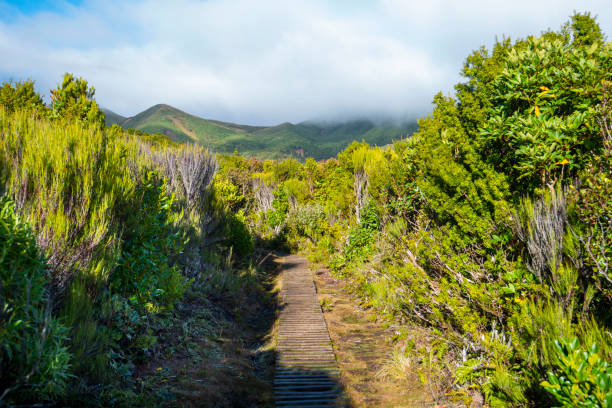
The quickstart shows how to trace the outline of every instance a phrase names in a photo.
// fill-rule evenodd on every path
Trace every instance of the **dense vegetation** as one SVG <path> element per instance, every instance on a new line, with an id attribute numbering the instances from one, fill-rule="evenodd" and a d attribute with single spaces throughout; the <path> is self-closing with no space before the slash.
<path id="1" fill-rule="evenodd" d="M 226 294 L 258 274 L 247 262 L 256 247 L 297 249 L 348 281 L 365 306 L 376 308 L 384 318 L 402 325 L 395 338 L 397 364 L 411 364 L 436 400 L 466 405 L 612 407 L 612 273 L 609 268 L 612 255 L 612 47 L 589 14 L 575 14 L 561 30 L 477 50 L 467 57 L 462 73 L 466 81 L 456 85 L 456 98 L 436 94 L 431 115 L 419 121 L 419 130 L 412 137 L 381 148 L 356 141 L 331 160 L 262 160 L 236 155 L 215 156 L 195 145 L 178 145 L 161 135 L 104 127 L 104 119 L 86 82 L 67 74 L 48 108 L 29 82 L 4 84 L 0 91 L 0 279 L 0 387 L 0 405 L 46 402 L 130 405 L 149 405 L 159 402 L 135 383 L 135 364 L 156 354 L 159 332 L 188 292 L 210 297 Z"/>
<path id="2" fill-rule="evenodd" d="M 512 42 L 508 39 L 496 43 L 492 51 L 482 48 L 469 55 L 462 71 L 465 81 L 456 85 L 456 98 L 435 95 L 433 114 L 419 121 L 419 130 L 411 138 L 383 148 L 355 142 L 335 158 L 324 162 L 289 160 L 263 163 L 234 156 L 222 158 L 219 179 L 237 193 L 235 211 L 245 215 L 252 230 L 269 240 L 277 239 L 309 254 L 312 261 L 327 265 L 339 276 L 349 280 L 365 306 L 377 308 L 392 321 L 404 324 L 397 336 L 397 364 L 412 364 L 436 400 L 490 406 L 612 406 L 612 338 L 610 334 L 612 302 L 612 190 L 611 171 L 612 49 L 589 14 L 576 14 L 561 30 Z"/>
<path id="3" fill-rule="evenodd" d="M 158 395 L 137 390 L 133 376 L 136 365 L 160 353 L 165 346 L 156 341 L 173 319 L 174 307 L 189 289 L 194 297 L 240 290 L 250 284 L 241 274 L 253 275 L 253 268 L 240 270 L 242 252 L 232 254 L 232 239 L 237 239 L 243 247 L 250 237 L 240 218 L 228 211 L 212 193 L 211 185 L 217 169 L 217 159 L 207 151 L 194 145 L 177 146 L 164 137 L 127 133 L 117 127 L 104 128 L 104 117 L 93 98 L 94 92 L 85 81 L 67 74 L 53 94 L 53 104 L 48 108 L 33 90 L 32 82 L 4 84 L 0 91 L 0 174 L 2 198 L 0 202 L 0 301 L 2 305 L 0 316 L 0 405 L 25 404 L 54 401 L 62 404 L 121 405 L 154 404 Z"/>
<path id="4" fill-rule="evenodd" d="M 304 122 L 296 124 L 285 123 L 274 126 L 249 126 L 199 118 L 167 105 L 156 105 L 130 118 L 124 118 L 111 111 L 107 111 L 107 126 L 117 124 L 126 129 L 132 129 L 148 133 L 159 133 L 165 135 L 175 142 L 190 142 L 200 144 L 220 154 L 231 154 L 236 151 L 245 157 L 256 157 L 260 159 L 282 159 L 290 157 L 324 159 L 332 157 L 345 148 L 354 140 L 365 141 L 370 144 L 382 146 L 403 138 L 416 129 L 416 123 L 399 125 L 391 123 L 376 124 L 369 120 L 356 120 L 345 122 L 323 124 L 311 122 Z"/>

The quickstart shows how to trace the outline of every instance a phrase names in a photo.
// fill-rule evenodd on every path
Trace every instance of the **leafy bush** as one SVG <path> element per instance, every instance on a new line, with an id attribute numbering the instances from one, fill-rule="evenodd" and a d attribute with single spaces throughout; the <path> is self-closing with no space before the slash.
<path id="1" fill-rule="evenodd" d="M 323 207 L 319 204 L 308 204 L 297 207 L 289 212 L 288 217 L 288 225 L 294 235 L 306 237 L 314 243 L 320 238 L 324 231 L 327 219 Z"/>
<path id="2" fill-rule="evenodd" d="M 174 302 L 180 298 L 188 286 L 177 267 L 171 265 L 169 256 L 180 251 L 183 245 L 178 234 L 173 232 L 169 227 L 173 201 L 166 193 L 164 184 L 156 173 L 147 173 L 142 185 L 137 185 L 135 193 L 141 198 L 133 203 L 138 208 L 128 207 L 121 209 L 121 216 L 125 221 L 121 257 L 109 280 L 109 285 L 112 291 L 137 300 L 137 304 L 146 305 L 150 308 L 163 307 L 172 308 Z M 138 217 L 130 216 L 137 211 Z"/>
<path id="3" fill-rule="evenodd" d="M 63 78 L 62 83 L 55 89 L 51 90 L 51 102 L 52 116 L 55 117 L 73 120 L 103 129 L 105 125 L 105 115 L 93 98 L 95 94 L 95 88 L 89 87 L 87 81 L 82 78 L 75 78 L 72 74 L 66 73 Z"/>
<path id="4" fill-rule="evenodd" d="M 234 212 L 243 206 L 246 199 L 241 193 L 238 187 L 229 180 L 220 179 L 215 181 L 214 186 L 215 197 L 228 209 Z"/>
<path id="5" fill-rule="evenodd" d="M 45 108 L 42 98 L 34 89 L 34 83 L 31 79 L 27 81 L 14 83 L 8 82 L 3 83 L 0 89 L 0 107 L 11 113 L 17 110 L 40 110 L 44 112 Z"/>
<path id="6" fill-rule="evenodd" d="M 367 202 L 361 210 L 361 219 L 359 225 L 350 230 L 348 237 L 348 241 L 343 254 L 347 260 L 360 259 L 369 253 L 374 236 L 380 227 L 379 216 L 377 211 L 372 202 Z"/>
<path id="7" fill-rule="evenodd" d="M 0 145 L 0 171 L 6 192 L 15 200 L 15 207 L 37 232 L 35 238 L 48 260 L 48 278 L 54 302 L 60 305 L 54 313 L 71 328 L 64 334 L 72 339 L 67 345 L 74 356 L 72 372 L 76 375 L 70 388 L 78 399 L 78 390 L 91 390 L 98 384 L 117 383 L 122 377 L 114 374 L 126 364 L 117 362 L 130 356 L 116 357 L 115 339 L 124 337 L 113 334 L 115 330 L 146 330 L 146 324 L 114 326 L 114 314 L 119 313 L 113 305 L 118 295 L 142 316 L 153 315 L 162 309 L 169 309 L 182 295 L 188 284 L 177 264 L 185 244 L 185 238 L 195 226 L 189 225 L 193 211 L 182 211 L 191 207 L 189 200 L 195 195 L 180 195 L 174 202 L 166 188 L 165 170 L 158 166 L 140 140 L 128 134 L 111 130 L 103 131 L 96 125 L 88 126 L 70 119 L 57 118 L 51 121 L 21 110 L 11 114 L 0 110 L 0 131 L 3 136 Z M 131 339 L 139 338 L 145 333 L 136 333 Z M 209 187 L 200 183 L 200 190 Z"/>
<path id="8" fill-rule="evenodd" d="M 274 229 L 276 234 L 280 232 L 284 226 L 286 217 L 289 210 L 289 204 L 288 197 L 286 192 L 283 188 L 279 188 L 274 191 L 274 198 L 272 202 L 272 208 L 267 212 L 266 217 L 267 222 L 269 226 Z"/>
<path id="9" fill-rule="evenodd" d="M 251 254 L 254 248 L 254 240 L 247 226 L 243 210 L 238 212 L 238 213 L 230 215 L 227 219 L 227 231 L 226 233 L 228 245 L 232 247 L 234 252 L 241 258 L 245 258 Z"/>
<path id="10" fill-rule="evenodd" d="M 67 349 L 68 331 L 56 318 L 51 316 L 52 306 L 47 286 L 47 270 L 43 258 L 36 247 L 35 239 L 29 227 L 15 214 L 13 204 L 4 196 L 0 201 L 0 376 L 0 404 L 22 401 L 35 402 L 34 394 L 45 400 L 64 393 L 70 376 L 71 356 Z"/>
<path id="11" fill-rule="evenodd" d="M 603 80 L 611 80 L 612 56 L 610 45 L 598 42 L 580 46 L 568 44 L 561 40 L 552 40 L 544 37 L 531 39 L 510 49 L 501 73 L 494 81 L 489 122 L 483 127 L 482 136 L 485 142 L 488 160 L 511 175 L 516 184 L 527 183 L 532 186 L 551 184 L 565 176 L 574 174 L 590 160 L 592 152 L 601 149 L 601 141 L 597 136 L 596 107 L 600 100 Z"/>
<path id="12" fill-rule="evenodd" d="M 548 372 L 548 381 L 542 382 L 542 386 L 554 395 L 559 403 L 564 407 L 577 407 L 607 408 L 612 407 L 612 366 L 599 355 L 597 344 L 593 344 L 587 352 L 579 347 L 578 339 L 576 338 L 571 341 L 566 340 L 554 341 L 557 361 L 552 372 Z"/>

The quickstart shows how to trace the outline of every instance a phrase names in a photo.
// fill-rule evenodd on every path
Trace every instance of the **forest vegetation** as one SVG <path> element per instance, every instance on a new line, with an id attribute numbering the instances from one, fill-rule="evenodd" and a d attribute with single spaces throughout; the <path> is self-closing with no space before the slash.
<path id="1" fill-rule="evenodd" d="M 504 37 L 489 50 L 482 46 L 466 58 L 454 96 L 434 95 L 432 114 L 419 120 L 418 132 L 387 146 L 372 146 L 358 139 L 331 160 L 262 160 L 235 154 L 216 154 L 198 145 L 173 142 L 165 135 L 105 126 L 105 118 L 85 80 L 67 74 L 46 107 L 30 81 L 4 84 L 0 90 L 0 305 L 0 405 L 44 403 L 136 406 L 167 405 L 174 402 L 157 392 L 144 393 L 135 373 L 137 365 L 159 353 L 163 333 L 187 297 L 234 297 L 261 284 L 263 276 L 252 255 L 277 248 L 300 252 L 347 282 L 364 307 L 374 308 L 383 318 L 402 326 L 393 339 L 397 352 L 392 363 L 413 369 L 437 402 L 459 406 L 520 407 L 612 407 L 612 158 L 612 46 L 589 13 L 575 14 L 560 29 L 513 41 Z"/>

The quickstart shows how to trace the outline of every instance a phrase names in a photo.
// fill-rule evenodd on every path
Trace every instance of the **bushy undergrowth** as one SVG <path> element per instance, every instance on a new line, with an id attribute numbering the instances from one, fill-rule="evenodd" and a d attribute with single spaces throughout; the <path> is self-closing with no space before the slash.
<path id="1" fill-rule="evenodd" d="M 563 407 L 573 407 L 577 406 L 590 407 L 612 407 L 612 366 L 600 357 L 596 342 L 592 345 L 588 351 L 581 350 L 578 345 L 578 339 L 571 341 L 555 341 L 557 363 L 554 372 L 548 372 L 548 380 L 541 384 L 554 395 Z"/>
<path id="2" fill-rule="evenodd" d="M 3 335 L 2 378 L 6 401 L 23 401 L 16 384 L 31 385 L 23 374 L 34 370 L 40 384 L 53 384 L 40 399 L 61 397 L 73 403 L 95 393 L 107 405 L 127 397 L 135 361 L 149 355 L 157 340 L 152 328 L 190 286 L 223 292 L 254 276 L 252 264 L 242 278 L 231 275 L 233 262 L 248 262 L 254 247 L 299 249 L 347 280 L 366 306 L 378 308 L 383 316 L 427 334 L 427 343 L 410 338 L 409 329 L 398 333 L 398 360 L 410 359 L 435 399 L 500 407 L 575 405 L 609 407 L 612 306 L 612 216 L 610 168 L 612 152 L 612 52 L 590 14 L 576 14 L 561 30 L 515 41 L 498 41 L 491 52 L 482 47 L 467 58 L 462 73 L 466 81 L 456 85 L 456 98 L 435 95 L 433 113 L 419 121 L 419 131 L 410 138 L 382 148 L 355 142 L 335 158 L 324 162 L 291 160 L 262 162 L 233 155 L 216 158 L 198 147 L 184 147 L 114 128 L 102 129 L 91 89 L 69 76 L 56 91 L 53 110 L 44 107 L 27 83 L 3 86 L 0 97 L 0 175 L 6 195 L 14 201 L 18 219 L 3 201 L 2 222 L 8 237 L 22 237 L 6 246 L 8 267 L 0 291 L 12 284 L 14 297 L 1 316 L 14 322 Z M 16 336 L 23 336 L 31 350 L 45 346 L 60 362 L 43 373 L 44 362 L 23 361 L 12 352 Z M 24 275 L 9 283 L 28 264 L 34 298 L 23 297 Z M 41 325 L 53 325 L 55 335 L 41 343 Z M 32 320 L 30 325 L 15 324 L 23 315 Z M 32 236 L 19 220 L 25 220 L 36 233 Z M 31 261 L 19 265 L 21 253 Z M 44 260 L 35 252 L 34 237 Z"/>
<path id="3" fill-rule="evenodd" d="M 323 162 L 255 162 L 233 156 L 219 177 L 242 195 L 237 205 L 260 240 L 280 239 L 349 280 L 365 305 L 378 308 L 390 320 L 425 327 L 430 336 L 427 344 L 398 336 L 396 340 L 412 344 L 410 357 L 434 397 L 469 404 L 482 401 L 489 406 L 551 406 L 589 401 L 594 406 L 607 406 L 608 384 L 605 379 L 612 356 L 610 274 L 612 219 L 610 203 L 610 150 L 611 44 L 604 41 L 598 26 L 588 14 L 577 14 L 559 31 L 512 42 L 508 39 L 495 44 L 492 54 L 483 48 L 468 56 L 463 72 L 466 81 L 457 85 L 457 99 L 435 95 L 433 114 L 419 121 L 419 131 L 408 139 L 382 149 L 355 142 L 336 158 Z M 561 341 L 574 337 L 571 347 Z"/>
<path id="4" fill-rule="evenodd" d="M 71 108 L 70 114 L 49 115 L 24 105 L 10 110 L 0 106 L 0 190 L 14 202 L 16 217 L 6 201 L 2 201 L 2 318 L 6 318 L 2 328 L 2 403 L 61 401 L 66 404 L 137 404 L 140 396 L 130 391 L 135 363 L 155 349 L 156 337 L 153 330 L 193 283 L 204 291 L 209 276 L 232 273 L 232 246 L 244 257 L 252 248 L 252 240 L 244 224 L 237 234 L 225 229 L 225 220 L 237 216 L 211 195 L 212 180 L 217 169 L 216 158 L 202 148 L 160 143 L 115 128 L 105 129 L 77 114 L 78 106 Z M 210 256 L 216 250 L 230 258 Z"/>
<path id="5" fill-rule="evenodd" d="M 36 402 L 35 393 L 42 400 L 49 400 L 65 392 L 70 379 L 71 356 L 67 349 L 67 329 L 51 313 L 53 305 L 46 286 L 47 272 L 44 260 L 38 249 L 31 229 L 15 214 L 12 202 L 3 196 L 0 200 L 0 308 L 0 386 L 2 390 L 0 397 L 0 404 L 9 402 L 15 398 L 30 402 Z"/>

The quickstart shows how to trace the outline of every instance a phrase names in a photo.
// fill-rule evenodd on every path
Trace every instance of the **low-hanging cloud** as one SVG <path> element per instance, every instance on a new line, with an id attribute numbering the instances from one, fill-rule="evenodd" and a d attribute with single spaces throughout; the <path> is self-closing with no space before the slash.
<path id="1" fill-rule="evenodd" d="M 612 27 L 612 13 L 606 1 L 552 1 L 546 2 L 438 1 L 420 2 L 396 0 L 366 1 L 249 1 L 245 0 L 175 1 L 86 1 L 78 6 L 63 4 L 60 11 L 45 11 L 24 15 L 0 1 L 0 51 L 0 79 L 34 78 L 43 93 L 56 86 L 65 71 L 84 77 L 96 88 L 96 99 L 102 105 L 128 117 L 156 103 L 167 103 L 200 116 L 244 123 L 270 124 L 288 121 L 374 116 L 412 118 L 426 114 L 430 109 L 432 96 L 439 91 L 450 93 L 466 56 L 481 45 L 491 45 L 496 36 L 524 37 L 550 28 L 557 29 L 575 11 L 592 11 L 605 33 Z"/>

